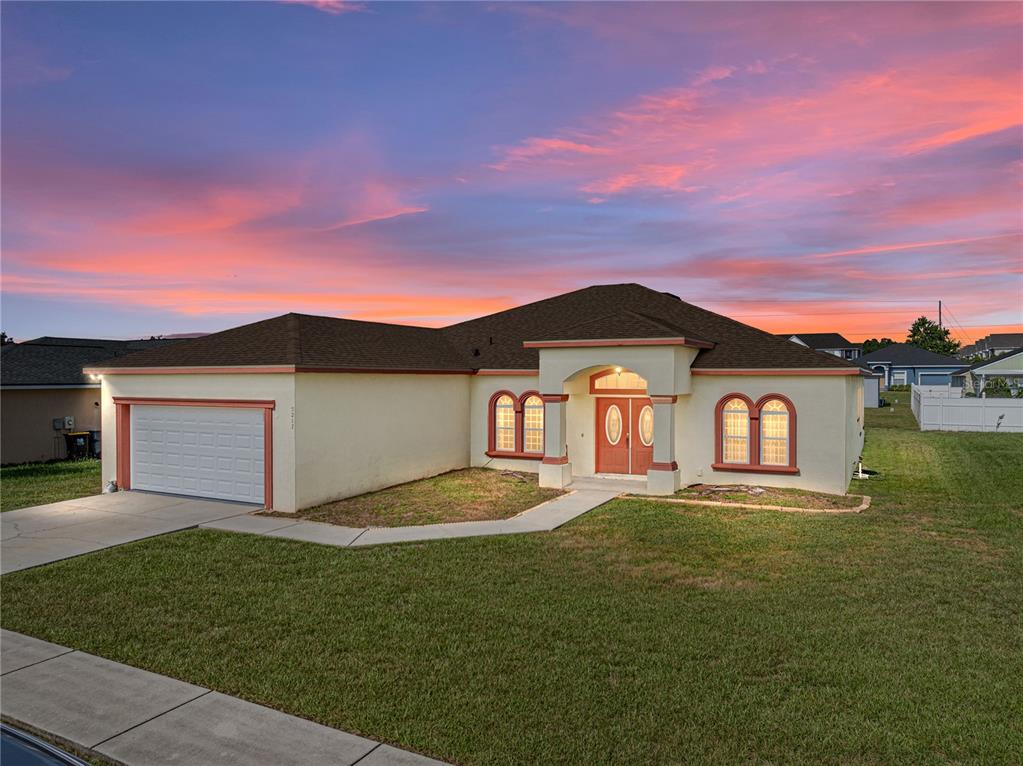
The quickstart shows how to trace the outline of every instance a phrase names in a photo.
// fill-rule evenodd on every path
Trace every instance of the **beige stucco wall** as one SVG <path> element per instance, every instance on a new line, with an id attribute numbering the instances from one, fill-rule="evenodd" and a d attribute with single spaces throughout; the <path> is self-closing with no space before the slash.
<path id="1" fill-rule="evenodd" d="M 853 451 L 859 454 L 856 444 L 862 444 L 854 413 L 856 408 L 855 387 L 861 378 L 853 376 L 709 376 L 694 376 L 692 395 L 680 397 L 676 408 L 676 458 L 681 471 L 683 486 L 695 483 L 730 484 L 754 484 L 766 486 L 792 487 L 834 493 L 845 493 L 852 470 Z M 797 464 L 801 474 L 793 475 L 715 471 L 710 467 L 714 461 L 715 408 L 720 398 L 731 393 L 742 393 L 755 401 L 767 393 L 779 393 L 791 399 L 797 414 Z M 857 432 L 854 436 L 849 430 L 855 427 Z"/>
<path id="2" fill-rule="evenodd" d="M 588 379 L 588 375 L 601 369 L 618 366 L 634 371 L 647 380 L 649 393 L 656 395 L 689 394 L 691 384 L 690 367 L 698 351 L 691 348 L 679 346 L 610 346 L 604 347 L 570 348 L 545 348 L 540 351 L 540 383 L 543 388 L 542 393 L 560 393 L 564 383 L 579 377 Z"/>
<path id="3" fill-rule="evenodd" d="M 74 416 L 76 432 L 100 429 L 100 406 L 101 392 L 99 388 L 67 388 L 63 389 L 4 389 L 0 394 L 0 462 L 7 464 L 58 459 L 66 456 L 63 432 L 53 430 L 52 421 L 56 418 Z"/>
<path id="4" fill-rule="evenodd" d="M 489 402 L 494 393 L 504 390 L 510 392 L 517 398 L 527 391 L 540 391 L 538 376 L 520 375 L 479 375 L 470 377 L 470 465 L 505 470 L 511 470 L 537 473 L 540 460 L 491 458 L 485 454 L 488 447 Z"/>
<path id="5" fill-rule="evenodd" d="M 273 417 L 273 508 L 282 511 L 296 510 L 296 490 L 295 461 L 296 445 L 294 416 L 295 408 L 295 376 L 290 374 L 197 374 L 175 375 L 107 375 L 102 380 L 102 471 L 103 485 L 116 478 L 116 411 L 112 400 L 114 396 L 137 397 L 196 398 L 274 400 L 276 404 Z"/>
<path id="6" fill-rule="evenodd" d="M 470 426 L 470 380 L 468 375 L 340 374 L 312 373 L 295 375 L 295 423 L 297 446 L 297 508 L 302 508 L 467 466 L 469 462 Z"/>

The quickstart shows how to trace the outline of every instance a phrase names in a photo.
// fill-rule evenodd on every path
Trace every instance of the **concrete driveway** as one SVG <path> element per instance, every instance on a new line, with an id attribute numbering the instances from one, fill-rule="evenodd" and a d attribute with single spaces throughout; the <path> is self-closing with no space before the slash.
<path id="1" fill-rule="evenodd" d="M 130 491 L 99 495 L 6 512 L 0 515 L 0 571 L 4 574 L 154 536 L 193 527 L 203 523 L 249 513 L 255 509 L 253 505 Z"/>

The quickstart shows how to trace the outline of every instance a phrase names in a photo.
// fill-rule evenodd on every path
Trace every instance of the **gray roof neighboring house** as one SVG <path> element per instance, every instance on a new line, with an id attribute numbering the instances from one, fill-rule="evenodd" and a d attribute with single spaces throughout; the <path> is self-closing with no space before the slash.
<path id="1" fill-rule="evenodd" d="M 788 339 L 795 337 L 809 348 L 820 349 L 859 348 L 859 344 L 851 342 L 838 333 L 785 333 L 777 336 Z"/>
<path id="2" fill-rule="evenodd" d="M 961 361 L 955 358 L 934 353 L 906 343 L 895 343 L 860 357 L 857 362 L 861 364 L 888 364 L 892 366 L 914 367 L 933 366 L 943 366 L 954 367 L 961 366 Z"/>
<path id="3" fill-rule="evenodd" d="M 1023 347 L 1023 333 L 994 333 L 980 339 L 976 344 L 979 348 L 986 349 L 1014 349 Z"/>
<path id="4" fill-rule="evenodd" d="M 98 385 L 84 376 L 82 367 L 96 362 L 134 352 L 178 342 L 170 339 L 146 340 L 117 340 L 78 338 L 66 338 L 46 336 L 32 340 L 0 346 L 0 386 L 5 387 L 41 387 Z"/>
<path id="5" fill-rule="evenodd" d="M 1003 361 L 1016 356 L 1023 355 L 1023 346 L 1007 353 L 979 361 L 969 366 L 967 366 L 953 372 L 952 375 L 963 375 L 968 372 L 974 371 Z M 1023 358 L 1020 363 L 1023 364 Z"/>
<path id="6" fill-rule="evenodd" d="M 539 350 L 526 342 L 667 339 L 683 342 L 699 349 L 692 368 L 747 369 L 829 369 L 857 366 L 846 361 L 808 348 L 683 301 L 676 296 L 634 283 L 589 287 L 439 329 L 293 314 L 285 315 L 198 338 L 113 359 L 93 369 L 153 367 L 282 366 L 311 370 L 472 372 L 493 369 L 536 370 L 539 366 Z"/>

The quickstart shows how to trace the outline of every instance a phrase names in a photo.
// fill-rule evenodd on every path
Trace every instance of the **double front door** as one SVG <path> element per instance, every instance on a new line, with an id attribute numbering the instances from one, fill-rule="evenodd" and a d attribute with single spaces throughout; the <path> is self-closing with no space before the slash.
<path id="1" fill-rule="evenodd" d="M 645 397 L 598 397 L 596 409 L 596 444 L 595 467 L 597 473 L 609 473 L 645 475 L 653 460 L 653 412 L 650 399 Z"/>

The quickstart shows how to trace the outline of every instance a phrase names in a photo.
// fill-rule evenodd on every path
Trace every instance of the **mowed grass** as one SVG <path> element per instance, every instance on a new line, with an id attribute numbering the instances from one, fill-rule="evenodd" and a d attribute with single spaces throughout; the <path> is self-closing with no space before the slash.
<path id="1" fill-rule="evenodd" d="M 410 482 L 298 512 L 299 518 L 353 527 L 368 526 L 386 527 L 508 518 L 562 494 L 561 490 L 540 488 L 537 475 L 481 468 L 468 468 L 447 472 L 437 476 Z M 270 514 L 292 518 L 297 514 Z"/>
<path id="2" fill-rule="evenodd" d="M 631 499 L 615 501 L 553 532 L 349 550 L 211 530 L 171 535 L 4 577 L 2 624 L 6 627 L 203 685 L 460 764 L 716 764 L 761 763 L 840 764 L 1019 763 L 1023 737 L 1023 434 L 920 434 L 905 411 L 869 411 L 866 466 L 881 472 L 862 488 L 875 502 L 862 514 L 829 516 L 696 508 Z"/>
<path id="3" fill-rule="evenodd" d="M 6 511 L 97 494 L 101 491 L 101 461 L 96 459 L 88 460 L 22 464 L 0 468 L 0 511 Z"/>

